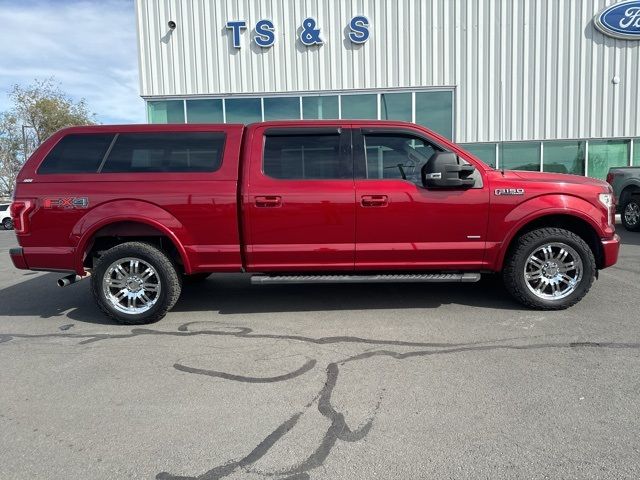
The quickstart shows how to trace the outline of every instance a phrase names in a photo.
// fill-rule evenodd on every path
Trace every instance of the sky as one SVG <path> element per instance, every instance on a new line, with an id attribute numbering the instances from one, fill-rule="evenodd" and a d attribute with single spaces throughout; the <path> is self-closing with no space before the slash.
<path id="1" fill-rule="evenodd" d="M 84 98 L 99 123 L 141 123 L 146 121 L 144 103 L 139 94 L 137 52 L 134 0 L 0 0 L 0 111 L 6 110 L 9 104 L 8 93 L 14 84 L 28 85 L 36 79 L 54 78 L 64 92 L 75 100 Z"/>

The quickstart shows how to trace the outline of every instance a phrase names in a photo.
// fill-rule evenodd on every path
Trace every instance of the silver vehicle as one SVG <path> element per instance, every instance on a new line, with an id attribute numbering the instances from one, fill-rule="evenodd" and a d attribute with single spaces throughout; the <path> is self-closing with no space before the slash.
<path id="1" fill-rule="evenodd" d="M 610 169 L 607 176 L 607 180 L 613 188 L 622 222 L 626 229 L 632 231 L 640 231 L 640 167 L 615 167 Z"/>
<path id="2" fill-rule="evenodd" d="M 0 204 L 0 222 L 2 226 L 5 230 L 9 230 L 13 229 L 13 224 L 12 220 L 10 216 L 10 212 L 9 210 L 10 204 Z"/>

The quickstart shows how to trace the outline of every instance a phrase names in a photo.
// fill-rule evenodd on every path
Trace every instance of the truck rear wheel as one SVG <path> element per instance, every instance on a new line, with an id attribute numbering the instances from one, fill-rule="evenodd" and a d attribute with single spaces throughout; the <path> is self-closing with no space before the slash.
<path id="1" fill-rule="evenodd" d="M 173 262 L 165 253 L 149 244 L 140 242 L 128 242 L 116 246 L 105 252 L 98 260 L 91 277 L 92 293 L 99 306 L 106 314 L 122 324 L 134 325 L 151 323 L 160 320 L 177 302 L 181 289 L 181 280 Z"/>
<path id="2" fill-rule="evenodd" d="M 529 307 L 544 310 L 558 310 L 567 308 L 577 303 L 589 290 L 595 278 L 596 265 L 593 253 L 584 240 L 572 232 L 563 229 L 550 227 L 531 231 L 518 238 L 507 259 L 503 271 L 503 278 L 506 288 L 516 300 Z"/>

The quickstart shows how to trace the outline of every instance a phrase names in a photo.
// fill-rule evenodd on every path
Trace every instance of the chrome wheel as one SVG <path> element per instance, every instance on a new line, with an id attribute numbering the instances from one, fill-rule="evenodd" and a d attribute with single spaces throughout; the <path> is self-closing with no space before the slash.
<path id="1" fill-rule="evenodd" d="M 139 314 L 149 311 L 158 300 L 162 288 L 159 275 L 155 268 L 146 261 L 133 257 L 127 257 L 115 261 L 107 268 L 102 281 L 104 296 L 116 310 L 126 314 Z"/>
<path id="2" fill-rule="evenodd" d="M 539 247 L 530 254 L 525 264 L 524 271 L 525 280 L 528 288 L 537 297 L 546 300 L 556 300 L 564 298 L 574 292 L 582 280 L 583 270 L 582 261 L 576 250 L 564 243 L 550 243 Z"/>
<path id="3" fill-rule="evenodd" d="M 630 201 L 626 206 L 623 213 L 625 218 L 626 223 L 630 226 L 636 226 L 640 221 L 640 205 L 634 201 Z"/>

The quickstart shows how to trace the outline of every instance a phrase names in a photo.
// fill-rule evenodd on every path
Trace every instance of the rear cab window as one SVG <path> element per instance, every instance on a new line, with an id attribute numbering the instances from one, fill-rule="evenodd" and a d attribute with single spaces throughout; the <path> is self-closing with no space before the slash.
<path id="1" fill-rule="evenodd" d="M 42 162 L 37 174 L 140 173 L 214 172 L 221 168 L 226 136 L 223 132 L 128 132 L 104 134 L 100 133 L 74 134 L 66 135 L 55 145 Z"/>
<path id="2" fill-rule="evenodd" d="M 281 129 L 270 129 L 265 132 L 263 158 L 263 173 L 269 177 L 282 180 L 330 180 L 353 179 L 353 164 L 350 152 L 350 131 L 334 128 L 283 128 Z"/>

